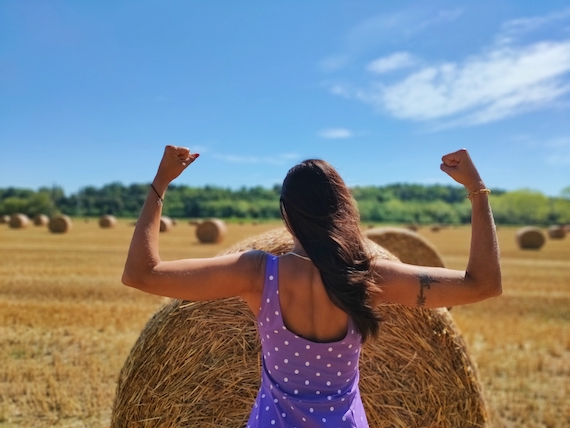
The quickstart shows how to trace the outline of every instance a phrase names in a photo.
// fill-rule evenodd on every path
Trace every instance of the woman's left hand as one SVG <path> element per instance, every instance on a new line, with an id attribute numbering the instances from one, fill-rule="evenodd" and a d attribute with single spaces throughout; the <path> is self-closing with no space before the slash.
<path id="1" fill-rule="evenodd" d="M 195 161 L 199 154 L 195 153 L 192 154 L 188 148 L 176 146 L 166 145 L 162 159 L 159 165 L 156 177 L 162 184 L 167 185 L 179 176 L 189 165 Z"/>

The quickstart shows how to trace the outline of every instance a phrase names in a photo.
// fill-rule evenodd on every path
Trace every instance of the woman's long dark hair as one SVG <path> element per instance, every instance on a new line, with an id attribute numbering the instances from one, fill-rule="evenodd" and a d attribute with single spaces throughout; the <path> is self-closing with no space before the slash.
<path id="1" fill-rule="evenodd" d="M 332 166 L 323 160 L 309 159 L 290 169 L 283 183 L 280 202 L 281 213 L 288 229 L 299 241 L 308 255 L 319 271 L 327 293 L 332 302 L 351 316 L 358 328 L 363 340 L 378 334 L 380 318 L 370 303 L 370 292 L 375 286 L 374 275 L 370 267 L 370 257 L 365 247 L 359 225 L 360 218 L 356 204 L 349 190 L 340 176 Z"/>

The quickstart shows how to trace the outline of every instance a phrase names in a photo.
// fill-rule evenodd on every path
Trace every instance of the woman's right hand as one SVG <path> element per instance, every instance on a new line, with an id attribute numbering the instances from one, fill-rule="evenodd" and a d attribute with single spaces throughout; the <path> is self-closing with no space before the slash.
<path id="1" fill-rule="evenodd" d="M 442 157 L 442 163 L 439 168 L 446 173 L 457 182 L 465 186 L 468 190 L 470 192 L 485 188 L 485 186 L 467 150 L 465 149 L 461 149 L 457 151 L 447 154 Z"/>
<path id="2" fill-rule="evenodd" d="M 167 186 L 183 172 L 200 154 L 195 153 L 191 154 L 189 148 L 176 146 L 168 145 L 165 148 L 164 153 L 157 172 L 156 178 L 162 185 Z"/>

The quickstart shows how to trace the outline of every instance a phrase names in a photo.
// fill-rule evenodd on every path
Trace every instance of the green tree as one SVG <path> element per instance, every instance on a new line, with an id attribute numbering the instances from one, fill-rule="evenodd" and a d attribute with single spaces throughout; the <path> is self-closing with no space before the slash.
<path id="1" fill-rule="evenodd" d="M 553 198 L 551 207 L 553 213 L 552 224 L 570 224 L 570 198 Z"/>
<path id="2" fill-rule="evenodd" d="M 491 203 L 494 215 L 497 222 L 503 224 L 547 224 L 549 216 L 551 210 L 548 198 L 543 194 L 539 192 L 528 190 L 518 190 L 516 191 L 508 192 L 498 196 L 490 196 Z"/>

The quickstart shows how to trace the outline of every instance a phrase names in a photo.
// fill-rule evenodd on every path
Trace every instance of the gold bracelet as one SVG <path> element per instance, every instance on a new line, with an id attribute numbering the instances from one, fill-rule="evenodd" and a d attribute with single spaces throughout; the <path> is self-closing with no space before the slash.
<path id="1" fill-rule="evenodd" d="M 154 184 L 151 184 L 151 188 L 153 189 L 156 194 L 158 198 L 157 203 L 157 205 L 162 206 L 164 201 L 164 200 L 157 191 L 153 185 Z"/>
<path id="2" fill-rule="evenodd" d="M 478 194 L 490 194 L 491 192 L 491 190 L 487 188 L 483 188 L 470 192 L 467 196 L 468 200 L 472 200 L 473 197 Z"/>

